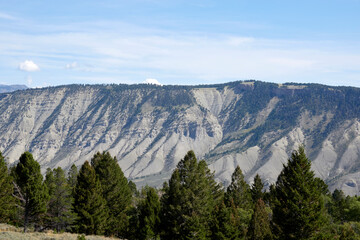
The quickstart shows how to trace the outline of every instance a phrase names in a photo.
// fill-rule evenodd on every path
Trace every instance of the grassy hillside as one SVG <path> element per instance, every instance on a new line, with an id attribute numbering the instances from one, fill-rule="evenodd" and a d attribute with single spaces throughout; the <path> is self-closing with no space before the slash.
<path id="1" fill-rule="evenodd" d="M 51 232 L 51 231 L 45 233 L 35 232 L 24 233 L 22 232 L 22 228 L 18 228 L 7 224 L 0 224 L 0 240 L 10 240 L 8 239 L 17 240 L 77 240 L 79 235 L 80 234 L 63 233 L 59 233 L 59 234 Z M 86 240 L 114 240 L 118 239 L 119 240 L 118 238 L 109 238 L 101 236 L 85 236 Z"/>

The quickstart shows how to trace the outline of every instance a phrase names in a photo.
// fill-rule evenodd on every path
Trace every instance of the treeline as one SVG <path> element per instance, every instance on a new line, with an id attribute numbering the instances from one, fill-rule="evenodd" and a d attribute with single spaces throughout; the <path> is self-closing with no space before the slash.
<path id="1" fill-rule="evenodd" d="M 107 152 L 95 154 L 90 162 L 86 161 L 79 170 L 74 164 L 66 174 L 62 168 L 48 169 L 44 180 L 40 171 L 40 167 L 29 152 L 22 154 L 17 165 L 9 169 L 4 158 L 0 153 L 0 222 L 24 227 L 25 233 L 29 228 L 39 231 L 51 229 L 57 232 L 67 231 L 76 233 L 104 235 L 130 239 L 261 239 L 360 239 L 360 198 L 347 196 L 340 190 L 330 193 L 326 184 L 320 179 L 315 177 L 310 168 L 311 164 L 304 152 L 304 148 L 294 151 L 278 177 L 277 181 L 266 193 L 260 176 L 256 175 L 251 186 L 247 184 L 239 166 L 235 169 L 229 186 L 225 188 L 215 181 L 213 173 L 209 170 L 205 161 L 198 161 L 193 151 L 188 152 L 178 164 L 169 181 L 164 183 L 162 190 L 146 186 L 138 192 L 134 183 L 126 179 L 116 160 Z"/>

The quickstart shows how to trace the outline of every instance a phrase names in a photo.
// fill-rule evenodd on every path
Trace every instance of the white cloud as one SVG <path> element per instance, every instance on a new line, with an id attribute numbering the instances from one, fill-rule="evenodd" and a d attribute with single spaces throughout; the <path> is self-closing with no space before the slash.
<path id="1" fill-rule="evenodd" d="M 20 63 L 19 65 L 19 69 L 22 71 L 31 72 L 38 71 L 40 70 L 39 66 L 32 61 L 28 60 L 24 60 L 26 61 Z"/>
<path id="2" fill-rule="evenodd" d="M 73 69 L 77 67 L 78 65 L 78 63 L 77 62 L 73 62 L 69 64 L 66 64 L 66 69 Z"/>
<path id="3" fill-rule="evenodd" d="M 150 84 L 162 86 L 163 84 L 160 83 L 157 79 L 149 78 L 144 81 L 145 84 Z"/>

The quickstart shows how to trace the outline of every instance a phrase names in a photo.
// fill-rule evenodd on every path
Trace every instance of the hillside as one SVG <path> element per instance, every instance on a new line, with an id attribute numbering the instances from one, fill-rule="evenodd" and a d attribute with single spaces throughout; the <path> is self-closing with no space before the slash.
<path id="1" fill-rule="evenodd" d="M 299 144 L 305 144 L 307 154 L 312 161 L 315 172 L 329 184 L 331 189 L 340 188 L 347 194 L 359 194 L 360 174 L 360 89 L 348 87 L 332 87 L 314 84 L 285 84 L 281 85 L 256 81 L 240 81 L 225 84 L 194 86 L 117 85 L 73 85 L 35 89 L 30 89 L 0 94 L 0 149 L 11 162 L 15 162 L 24 151 L 31 151 L 43 168 L 60 166 L 67 169 L 73 163 L 79 165 L 90 159 L 95 152 L 105 150 L 116 156 L 126 176 L 140 185 L 147 183 L 160 186 L 188 150 L 193 149 L 199 158 L 205 158 L 211 169 L 216 171 L 216 177 L 227 184 L 237 164 L 241 167 L 247 179 L 251 181 L 258 172 L 267 184 L 274 182 L 292 150 L 297 148 Z"/>
<path id="2" fill-rule="evenodd" d="M 0 240 L 10 240 L 8 239 L 17 240 L 50 240 L 48 239 L 55 240 L 77 240 L 79 235 L 81 234 L 61 233 L 53 233 L 52 231 L 46 232 L 48 233 L 42 232 L 33 232 L 23 233 L 23 229 L 15 227 L 11 225 L 5 224 L 0 223 Z M 107 238 L 109 237 L 90 235 L 92 236 L 86 236 L 86 240 L 121 240 L 118 238 Z"/>
<path id="3" fill-rule="evenodd" d="M 27 89 L 27 86 L 25 85 L 6 85 L 0 84 L 0 93 L 12 92 L 14 91 Z"/>

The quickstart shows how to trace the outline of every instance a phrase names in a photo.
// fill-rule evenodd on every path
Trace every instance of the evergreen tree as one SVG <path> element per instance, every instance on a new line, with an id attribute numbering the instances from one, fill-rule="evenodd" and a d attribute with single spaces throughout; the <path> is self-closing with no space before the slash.
<path id="1" fill-rule="evenodd" d="M 206 162 L 202 160 L 198 162 L 193 151 L 189 151 L 184 158 L 179 162 L 170 179 L 169 184 L 164 186 L 164 193 L 161 200 L 162 206 L 161 222 L 162 230 L 161 239 L 206 239 L 211 235 L 210 228 L 211 217 L 215 206 L 219 201 L 222 193 L 219 186 L 214 180 L 213 175 L 208 168 Z"/>
<path id="2" fill-rule="evenodd" d="M 49 197 L 52 195 L 56 186 L 55 185 L 55 180 L 53 172 L 50 168 L 47 168 L 45 175 L 45 178 L 44 183 L 46 186 L 48 191 Z"/>
<path id="3" fill-rule="evenodd" d="M 250 188 L 246 182 L 244 178 L 243 173 L 238 165 L 232 175 L 232 180 L 230 184 L 227 188 L 225 195 L 225 203 L 227 207 L 231 210 L 231 218 L 229 221 L 237 231 L 236 236 L 239 238 L 243 238 L 246 234 L 249 223 L 251 219 L 253 205 Z"/>
<path id="4" fill-rule="evenodd" d="M 9 222 L 15 210 L 15 200 L 12 194 L 13 194 L 13 186 L 12 179 L 9 173 L 5 159 L 0 151 L 0 222 L 5 223 Z"/>
<path id="5" fill-rule="evenodd" d="M 99 181 L 96 177 L 95 171 L 91 165 L 86 161 L 82 166 L 79 172 L 77 179 L 77 183 L 75 187 L 74 200 L 74 211 L 78 217 L 75 223 L 75 228 L 79 233 L 92 234 L 103 234 L 106 226 L 106 221 L 108 214 L 106 206 L 106 202 L 102 195 L 102 190 L 101 185 Z"/>
<path id="6" fill-rule="evenodd" d="M 124 236 L 124 232 L 127 228 L 128 220 L 126 213 L 127 208 L 130 206 L 132 197 L 131 189 L 129 187 L 128 182 L 121 169 L 117 162 L 116 158 L 111 157 L 111 155 L 107 152 L 103 152 L 102 154 L 100 153 L 95 154 L 91 161 L 92 165 L 94 168 L 97 176 L 102 186 L 102 194 L 106 201 L 109 214 L 107 221 L 107 225 L 106 232 L 107 235 L 115 235 L 119 237 Z"/>
<path id="7" fill-rule="evenodd" d="M 270 240 L 273 238 L 272 235 L 270 224 L 269 214 L 266 210 L 266 208 L 265 204 L 261 198 L 259 198 L 256 203 L 250 224 L 249 229 L 247 236 L 247 239 L 252 240 Z"/>
<path id="8" fill-rule="evenodd" d="M 129 181 L 128 184 L 129 187 L 133 197 L 137 197 L 139 195 L 139 191 L 138 191 L 135 183 L 131 181 Z"/>
<path id="9" fill-rule="evenodd" d="M 335 222 L 339 222 L 343 223 L 344 222 L 346 218 L 346 214 L 345 210 L 347 207 L 346 198 L 342 190 L 335 189 L 335 191 L 333 192 L 329 208 L 329 212 Z"/>
<path id="10" fill-rule="evenodd" d="M 26 232 L 30 224 L 34 224 L 35 228 L 39 228 L 42 223 L 43 217 L 46 210 L 46 204 L 48 200 L 48 192 L 45 185 L 43 183 L 43 178 L 40 171 L 40 165 L 33 158 L 32 154 L 28 152 L 24 152 L 20 157 L 19 162 L 15 168 L 13 172 L 15 181 L 15 195 L 20 202 L 21 207 L 22 211 L 22 217 L 24 228 L 24 232 Z"/>
<path id="11" fill-rule="evenodd" d="M 276 199 L 276 191 L 275 184 L 271 184 L 269 187 L 269 190 L 264 193 L 264 199 L 263 199 L 267 206 L 268 205 L 272 210 L 274 207 L 274 206 Z"/>
<path id="12" fill-rule="evenodd" d="M 264 199 L 264 191 L 263 193 L 264 184 L 263 184 L 261 179 L 259 175 L 257 174 L 254 179 L 254 182 L 251 187 L 251 193 L 252 199 L 254 204 L 256 204 L 259 199 Z"/>
<path id="13" fill-rule="evenodd" d="M 151 187 L 146 187 L 146 197 L 139 205 L 139 226 L 138 231 L 139 235 L 139 239 L 147 240 L 150 239 L 157 239 L 159 234 L 160 218 L 160 203 L 158 195 L 155 189 Z"/>
<path id="14" fill-rule="evenodd" d="M 73 192 L 74 189 L 76 185 L 78 173 L 78 170 L 75 164 L 72 164 L 72 165 L 69 170 L 68 173 L 67 178 L 67 182 L 72 192 Z"/>
<path id="15" fill-rule="evenodd" d="M 70 230 L 71 226 L 75 220 L 75 215 L 73 212 L 72 206 L 73 200 L 70 186 L 69 186 L 65 177 L 65 173 L 61 167 L 59 167 L 49 172 L 46 175 L 45 183 L 49 190 L 50 199 L 48 203 L 47 219 L 48 227 L 54 229 L 58 232 L 65 230 Z"/>
<path id="16" fill-rule="evenodd" d="M 212 234 L 211 239 L 216 240 L 234 240 L 243 239 L 244 228 L 243 224 L 244 220 L 242 217 L 246 215 L 242 209 L 236 208 L 233 203 L 229 208 L 223 201 L 218 205 L 216 206 L 213 215 L 211 223 L 211 228 Z"/>
<path id="17" fill-rule="evenodd" d="M 227 188 L 227 190 L 225 194 L 225 201 L 228 206 L 230 206 L 232 202 L 234 204 L 236 208 L 248 209 L 252 209 L 252 199 L 249 185 L 245 182 L 244 176 L 239 166 L 237 166 L 232 176 L 230 185 Z"/>
<path id="18" fill-rule="evenodd" d="M 318 183 L 315 179 L 313 171 L 311 171 L 311 164 L 305 154 L 303 146 L 296 151 L 294 151 L 286 166 L 285 165 L 277 180 L 275 190 L 275 200 L 273 212 L 273 221 L 278 232 L 280 239 L 307 239 L 322 226 L 323 200 L 321 194 L 322 189 L 318 189 Z"/>

